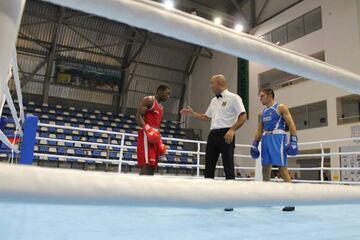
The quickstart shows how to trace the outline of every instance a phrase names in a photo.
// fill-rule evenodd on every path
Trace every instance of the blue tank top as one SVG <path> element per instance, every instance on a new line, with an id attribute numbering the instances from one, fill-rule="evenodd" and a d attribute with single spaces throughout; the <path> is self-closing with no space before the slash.
<path id="1" fill-rule="evenodd" d="M 275 103 L 275 104 L 268 108 L 267 107 L 263 110 L 262 115 L 261 122 L 262 120 L 263 126 L 265 131 L 282 130 L 286 131 L 285 130 L 285 121 L 283 117 L 277 111 L 280 104 L 279 103 Z"/>

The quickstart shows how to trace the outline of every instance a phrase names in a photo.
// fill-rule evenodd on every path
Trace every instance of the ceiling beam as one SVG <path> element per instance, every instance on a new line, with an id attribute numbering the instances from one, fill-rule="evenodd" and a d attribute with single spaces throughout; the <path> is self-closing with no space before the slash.
<path id="1" fill-rule="evenodd" d="M 270 0 L 265 0 L 265 1 L 260 10 L 258 14 L 255 19 L 255 25 L 258 25 L 258 23 L 260 19 L 261 18 L 263 13 L 267 6 Z"/>
<path id="2" fill-rule="evenodd" d="M 275 17 L 291 8 L 296 5 L 303 1 L 304 0 L 300 0 L 296 2 L 295 2 L 289 6 L 285 8 L 280 11 L 279 11 L 275 14 L 261 21 L 256 23 L 256 27 L 257 26 Z M 260 20 L 259 18 L 258 20 Z"/>
<path id="3" fill-rule="evenodd" d="M 75 21 L 71 21 L 71 19 L 70 19 L 66 21 L 64 19 L 63 24 L 69 27 L 78 27 L 87 30 L 105 34 L 127 40 L 132 40 L 136 42 L 142 43 L 144 41 L 144 37 L 142 33 L 137 29 L 133 27 L 129 26 L 129 27 L 134 29 L 140 33 L 135 37 L 129 34 L 108 31 L 96 28 L 92 26 L 81 24 Z M 181 48 L 180 47 L 168 46 L 163 44 L 159 44 L 152 42 L 154 43 L 149 43 L 149 45 L 159 47 L 175 52 L 182 52 L 191 55 L 196 55 L 196 53 L 187 49 Z M 51 17 L 44 14 L 31 11 L 25 9 L 24 14 L 29 16 L 33 16 L 39 18 L 43 18 L 54 23 L 56 23 L 56 18 Z M 206 54 L 200 54 L 200 57 L 211 59 L 212 56 L 210 56 Z M 118 23 L 114 22 L 114 24 L 121 24 L 123 23 Z M 123 24 L 127 27 L 128 25 Z M 93 15 L 88 15 L 91 16 Z M 188 44 L 191 45 L 193 44 Z"/>
<path id="4" fill-rule="evenodd" d="M 103 52 L 105 55 L 110 57 L 117 61 L 121 64 L 123 63 L 121 58 L 117 56 L 115 56 L 111 53 L 106 50 L 89 38 L 76 29 L 75 29 L 72 27 L 67 25 L 67 27 L 73 31 L 73 32 L 77 34 L 82 38 L 89 42 L 90 43 L 95 47 Z"/>
<path id="5" fill-rule="evenodd" d="M 250 22 L 249 26 L 250 24 L 250 29 L 254 28 L 256 24 L 256 0 L 250 0 Z"/>

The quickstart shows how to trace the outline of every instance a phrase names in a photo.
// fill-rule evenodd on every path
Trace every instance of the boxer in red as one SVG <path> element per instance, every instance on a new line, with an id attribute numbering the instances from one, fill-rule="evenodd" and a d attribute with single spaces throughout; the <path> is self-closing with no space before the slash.
<path id="1" fill-rule="evenodd" d="M 158 162 L 160 156 L 166 154 L 166 146 L 163 144 L 160 133 L 160 127 L 163 116 L 163 108 L 160 103 L 166 101 L 170 97 L 171 91 L 170 87 L 166 85 L 160 85 L 157 89 L 155 96 L 148 96 L 143 99 L 140 104 L 137 110 L 136 117 L 137 122 L 141 128 L 138 132 L 137 150 L 137 154 L 138 166 L 140 169 L 140 175 L 154 175 L 155 170 L 157 166 Z"/>

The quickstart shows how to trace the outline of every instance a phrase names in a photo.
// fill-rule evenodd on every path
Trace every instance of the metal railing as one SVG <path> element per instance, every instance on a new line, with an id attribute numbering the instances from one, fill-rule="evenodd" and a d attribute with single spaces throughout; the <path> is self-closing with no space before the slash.
<path id="1" fill-rule="evenodd" d="M 118 172 L 121 172 L 123 164 L 134 166 L 138 163 L 134 161 L 124 160 L 124 151 L 131 149 L 136 149 L 136 147 L 125 145 L 125 137 L 137 137 L 137 135 L 128 133 L 118 132 L 96 129 L 89 129 L 69 126 L 39 123 L 39 127 L 48 127 L 64 129 L 86 132 L 95 132 L 112 136 L 120 135 L 121 144 L 115 144 L 95 142 L 88 142 L 76 140 L 61 139 L 46 137 L 37 137 L 36 140 L 42 140 L 73 143 L 108 147 L 107 149 L 118 148 L 110 151 L 119 153 L 119 159 L 100 158 L 77 156 L 40 153 L 34 153 L 35 156 L 44 157 L 50 157 L 68 159 L 75 159 L 87 161 L 91 161 L 118 164 Z M 322 153 L 308 154 L 300 154 L 289 158 L 320 157 L 321 161 L 320 167 L 300 168 L 289 168 L 290 171 L 320 171 L 320 180 L 292 180 L 295 182 L 326 183 L 360 184 L 360 182 L 325 181 L 323 176 L 324 170 L 339 170 L 341 171 L 360 170 L 360 168 L 328 167 L 324 167 L 325 157 L 334 156 L 338 156 L 358 154 L 360 155 L 360 152 L 333 152 L 325 153 L 324 145 L 349 141 L 360 140 L 360 136 L 355 138 L 347 138 L 328 140 L 299 143 L 299 146 L 314 145 L 318 145 Z M 205 165 L 201 164 L 201 156 L 205 156 L 205 152 L 201 151 L 202 145 L 206 145 L 207 141 L 201 141 L 177 138 L 162 137 L 163 140 L 177 141 L 179 142 L 196 144 L 196 151 L 168 149 L 168 153 L 193 154 L 196 158 L 196 164 L 170 163 L 159 162 L 159 167 L 173 167 L 196 168 L 196 177 L 200 177 L 200 170 L 205 168 Z M 251 145 L 243 144 L 235 144 L 235 148 L 246 148 L 248 153 Z M 240 167 L 236 166 L 234 170 L 254 170 L 255 172 L 256 167 Z M 251 159 L 249 154 L 242 154 L 236 153 L 234 157 L 249 159 Z M 242 177 L 236 179 L 252 180 L 255 178 L 240 178 Z M 216 166 L 217 169 L 223 169 L 223 166 Z M 260 162 L 260 159 L 255 160 Z"/>

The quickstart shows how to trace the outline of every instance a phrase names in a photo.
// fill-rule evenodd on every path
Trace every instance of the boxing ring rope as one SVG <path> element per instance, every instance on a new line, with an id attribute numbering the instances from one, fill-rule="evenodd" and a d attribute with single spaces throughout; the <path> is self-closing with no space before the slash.
<path id="1" fill-rule="evenodd" d="M 119 174 L 99 173 L 59 169 L 49 169 L 15 165 L 5 165 L 0 168 L 0 201 L 36 203 L 86 204 L 105 205 L 148 206 L 173 207 L 196 207 L 205 208 L 231 206 L 236 207 L 248 206 L 295 205 L 333 204 L 358 203 L 360 199 L 360 188 L 355 186 L 307 184 L 299 184 L 228 181 L 220 181 L 208 179 L 189 179 L 158 176 L 135 176 Z"/>
<path id="2" fill-rule="evenodd" d="M 53 169 L 1 164 L 0 171 L 0 201 L 87 204 L 104 204 L 138 206 L 154 206 L 197 207 L 252 206 L 320 204 L 333 204 L 358 203 L 360 199 L 360 188 L 355 186 L 308 184 L 286 184 L 255 182 L 223 181 L 196 178 L 188 179 L 157 176 L 151 177 L 120 174 L 102 173 Z M 301 54 L 279 47 L 250 35 L 239 33 L 197 17 L 176 10 L 168 11 L 162 8 L 160 4 L 153 2 L 141 0 L 136 1 L 114 0 L 48 0 L 55 3 L 122 22 L 154 32 L 221 51 L 233 55 L 262 63 L 317 81 L 333 85 L 353 93 L 360 93 L 360 77 L 348 71 L 330 65 Z M 0 51 L 3 55 L 0 59 L 0 74 L 1 96 L 3 100 L 8 91 L 7 84 L 8 71 L 12 58 L 25 0 L 5 0 L 0 2 L 0 29 L 2 33 L 0 40 Z M 119 169 L 121 170 L 123 150 L 130 147 L 124 145 L 127 134 L 123 133 L 120 146 Z M 200 168 L 201 142 L 197 142 L 197 173 Z M 49 156 L 66 157 L 63 155 L 45 154 Z M 80 158 L 75 155 L 70 158 Z M 8 105 L 12 108 L 11 100 Z M 92 145 L 99 143 L 86 143 Z"/>
<path id="3" fill-rule="evenodd" d="M 234 56 L 243 58 L 283 70 L 296 75 L 302 76 L 306 78 L 335 86 L 346 91 L 359 94 L 360 92 L 360 76 L 347 70 L 326 63 L 288 49 L 286 49 L 251 35 L 243 33 L 239 33 L 234 30 L 214 24 L 214 23 L 196 16 L 174 9 L 170 11 L 161 4 L 153 1 L 143 0 L 132 1 L 124 0 L 45 0 L 45 1 L 103 17 L 109 19 L 125 23 L 130 25 L 184 41 L 217 50 Z"/>
<path id="4" fill-rule="evenodd" d="M 121 172 L 121 168 L 123 164 L 134 166 L 136 166 L 136 161 L 126 160 L 123 159 L 123 153 L 125 149 L 136 149 L 136 146 L 129 146 L 125 145 L 125 137 L 137 137 L 137 134 L 123 133 L 97 129 L 91 129 L 76 127 L 51 124 L 39 123 L 39 129 L 42 127 L 50 127 L 64 129 L 93 132 L 104 134 L 121 135 L 121 145 L 116 144 L 80 141 L 78 140 L 61 139 L 46 137 L 36 137 L 37 140 L 42 140 L 73 143 L 109 147 L 116 147 L 120 149 L 120 151 L 113 150 L 112 152 L 120 152 L 118 160 L 103 158 L 97 158 L 77 156 L 39 153 L 35 153 L 34 156 L 45 157 L 51 157 L 67 159 L 76 159 L 85 161 L 106 162 L 119 165 L 118 172 Z M 322 153 L 308 154 L 299 154 L 295 156 L 289 156 L 289 158 L 296 158 L 321 157 L 321 163 L 320 167 L 299 168 L 287 168 L 292 171 L 320 171 L 320 180 L 304 180 L 294 179 L 293 182 L 310 183 L 348 184 L 360 185 L 360 182 L 328 181 L 324 181 L 323 176 L 323 170 L 332 170 L 349 171 L 360 170 L 360 168 L 350 167 L 324 167 L 324 158 L 332 156 L 343 156 L 347 155 L 360 154 L 358 151 L 350 152 L 334 152 L 324 153 L 324 144 L 338 143 L 343 142 L 360 140 L 360 137 L 353 137 L 351 138 L 346 138 L 318 141 L 307 142 L 299 143 L 299 146 L 318 145 Z M 196 164 L 166 163 L 159 162 L 159 167 L 179 167 L 196 168 L 196 177 L 200 178 L 200 170 L 205 168 L 205 165 L 200 164 L 200 156 L 204 156 L 205 152 L 200 151 L 202 144 L 206 145 L 206 141 L 191 140 L 187 139 L 162 137 L 164 141 L 168 140 L 173 141 L 192 143 L 197 145 L 197 151 L 179 150 L 174 150 L 168 149 L 167 152 L 192 154 L 196 155 Z M 256 167 L 246 167 L 236 166 L 234 170 L 255 170 L 255 173 L 260 164 L 260 159 L 254 161 Z M 251 159 L 250 154 L 242 154 L 236 153 L 233 157 Z M 246 148 L 246 153 L 248 153 L 251 145 L 243 144 L 234 144 L 238 148 Z M 254 180 L 254 178 L 241 177 L 235 179 L 242 180 Z M 218 165 L 215 169 L 223 169 L 223 166 Z"/>

